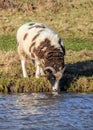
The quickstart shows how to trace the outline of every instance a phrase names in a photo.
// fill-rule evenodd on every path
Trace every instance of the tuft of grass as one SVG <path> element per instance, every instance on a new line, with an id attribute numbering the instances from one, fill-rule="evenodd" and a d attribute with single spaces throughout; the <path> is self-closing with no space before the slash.
<path id="1" fill-rule="evenodd" d="M 52 88 L 49 82 L 48 81 L 47 83 L 45 78 L 41 78 L 37 79 L 33 77 L 34 78 L 29 77 L 31 78 L 25 78 L 27 79 L 22 78 L 18 78 L 12 77 L 9 78 L 5 77 L 1 77 L 0 80 L 0 93 L 27 93 L 27 92 L 29 93 L 34 92 L 38 93 L 39 92 L 51 92 L 52 90 Z"/>
<path id="2" fill-rule="evenodd" d="M 86 77 L 82 76 L 84 77 L 80 77 L 79 79 L 74 79 L 72 83 L 71 84 L 71 85 L 68 90 L 68 92 L 74 92 L 77 93 L 75 92 L 81 93 L 82 92 L 84 93 L 91 92 L 89 93 L 93 92 L 93 75 L 92 77 L 88 77 L 86 80 Z"/>

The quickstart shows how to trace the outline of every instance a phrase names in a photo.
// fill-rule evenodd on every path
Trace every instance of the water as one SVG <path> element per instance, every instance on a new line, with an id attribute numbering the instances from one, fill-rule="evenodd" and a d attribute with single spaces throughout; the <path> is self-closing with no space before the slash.
<path id="1" fill-rule="evenodd" d="M 0 95 L 0 130 L 93 130 L 93 94 L 64 94 L 53 96 L 54 95 L 38 94 L 19 94 L 17 95 Z"/>

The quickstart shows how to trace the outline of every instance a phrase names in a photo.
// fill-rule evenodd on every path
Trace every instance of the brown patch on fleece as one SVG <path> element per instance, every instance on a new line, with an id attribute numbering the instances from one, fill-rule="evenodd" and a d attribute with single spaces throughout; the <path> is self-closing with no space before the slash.
<path id="1" fill-rule="evenodd" d="M 24 41 L 27 37 L 28 33 L 26 33 L 23 38 Z"/>
<path id="2" fill-rule="evenodd" d="M 55 48 L 52 46 L 50 47 L 45 60 L 45 66 L 49 66 L 49 65 L 55 69 L 56 71 L 60 71 L 60 69 L 63 69 L 64 65 L 64 56 L 63 52 L 59 51 L 61 50 L 57 48 Z"/>
<path id="3" fill-rule="evenodd" d="M 34 25 L 33 27 L 33 25 L 28 28 L 28 29 L 37 28 L 46 28 L 43 24 L 41 25 Z"/>
<path id="4" fill-rule="evenodd" d="M 34 60 L 35 57 L 33 53 L 31 53 L 31 58 L 33 58 Z"/>
<path id="5" fill-rule="evenodd" d="M 37 38 L 44 29 L 40 29 L 42 30 L 39 30 L 37 34 L 33 37 L 32 42 Z"/>
<path id="6" fill-rule="evenodd" d="M 33 27 L 40 28 L 45 28 L 45 26 L 43 25 L 36 25 Z"/>
<path id="7" fill-rule="evenodd" d="M 37 34 L 32 38 L 32 43 L 30 47 L 29 48 L 29 52 L 31 52 L 31 48 L 35 45 L 36 42 L 34 42 L 38 37 L 43 30 L 44 29 L 40 30 L 39 30 Z"/>
<path id="8" fill-rule="evenodd" d="M 34 50 L 33 50 L 35 54 L 36 54 L 39 59 L 44 59 L 44 65 L 45 67 L 49 66 L 53 67 L 56 71 L 59 71 L 61 67 L 61 70 L 64 66 L 64 56 L 63 49 L 61 52 L 60 49 L 56 48 L 53 46 L 51 46 L 51 42 L 47 37 L 45 40 L 41 42 L 39 47 L 38 48 L 34 48 Z M 46 48 L 44 51 L 43 48 L 44 48 L 46 47 Z"/>
<path id="9" fill-rule="evenodd" d="M 40 34 L 41 33 L 37 33 L 33 38 L 32 41 L 34 41 Z"/>
<path id="10" fill-rule="evenodd" d="M 59 43 L 63 51 L 64 55 L 65 55 L 65 50 L 64 46 L 62 46 L 61 42 L 61 38 L 60 37 L 58 43 Z"/>
<path id="11" fill-rule="evenodd" d="M 46 38 L 44 41 L 42 41 L 38 47 L 39 48 L 34 48 L 34 50 L 33 50 L 39 59 L 44 59 L 45 57 L 46 51 L 48 47 L 50 44 L 50 40 Z M 43 51 L 44 46 L 45 47 L 47 47 L 45 51 Z"/>
<path id="12" fill-rule="evenodd" d="M 35 24 L 36 23 L 30 23 L 29 26 L 31 26 Z"/>
<path id="13" fill-rule="evenodd" d="M 29 48 L 29 52 L 31 52 L 31 48 L 35 45 L 35 42 L 33 42 Z"/>

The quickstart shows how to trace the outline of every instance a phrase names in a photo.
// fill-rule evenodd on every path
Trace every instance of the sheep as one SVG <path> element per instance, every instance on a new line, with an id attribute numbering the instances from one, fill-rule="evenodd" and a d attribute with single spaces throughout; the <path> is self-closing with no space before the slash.
<path id="1" fill-rule="evenodd" d="M 21 62 L 22 69 L 23 75 L 25 78 L 28 77 L 26 70 L 25 64 L 26 58 L 26 54 L 34 63 L 36 68 L 35 77 L 38 78 L 39 78 L 40 75 L 44 75 L 49 80 L 53 87 L 53 91 L 58 91 L 59 89 L 59 82 L 62 77 L 65 70 L 64 60 L 65 52 L 65 47 L 61 39 L 58 35 L 57 33 L 56 33 L 46 25 L 42 23 L 33 22 L 30 22 L 26 23 L 20 27 L 19 28 L 17 32 L 17 38 L 18 48 L 18 52 Z"/>

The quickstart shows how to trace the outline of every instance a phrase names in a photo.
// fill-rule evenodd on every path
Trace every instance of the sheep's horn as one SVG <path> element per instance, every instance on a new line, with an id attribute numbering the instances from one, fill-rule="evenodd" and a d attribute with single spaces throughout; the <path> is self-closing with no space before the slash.
<path id="1" fill-rule="evenodd" d="M 50 66 L 46 67 L 44 70 L 45 72 L 48 68 L 49 69 L 53 72 L 53 74 L 56 72 L 55 69 Z"/>

